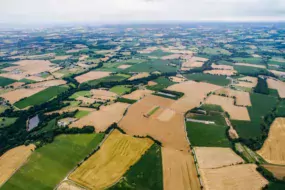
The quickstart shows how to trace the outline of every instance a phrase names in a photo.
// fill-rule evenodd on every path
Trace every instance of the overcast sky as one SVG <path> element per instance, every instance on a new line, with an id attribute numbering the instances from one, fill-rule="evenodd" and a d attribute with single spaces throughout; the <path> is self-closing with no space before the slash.
<path id="1" fill-rule="evenodd" d="M 73 22 L 96 23 L 117 23 L 143 21 L 190 21 L 213 20 L 236 21 L 250 21 L 254 20 L 263 21 L 272 20 L 276 21 L 285 20 L 285 0 L 0 0 L 0 23 L 19 23 L 23 24 L 36 23 L 60 23 L 65 22 L 69 23 Z"/>

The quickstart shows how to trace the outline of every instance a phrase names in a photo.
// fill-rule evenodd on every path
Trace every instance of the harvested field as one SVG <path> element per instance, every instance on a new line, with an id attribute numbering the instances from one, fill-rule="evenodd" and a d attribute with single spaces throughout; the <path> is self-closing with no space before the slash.
<path id="1" fill-rule="evenodd" d="M 256 170 L 257 165 L 251 164 L 240 164 L 242 165 L 238 165 L 225 167 L 214 169 L 201 169 L 201 174 L 203 181 L 205 190 L 243 190 L 247 189 L 254 190 L 259 190 L 263 188 L 267 183 L 268 185 L 268 181 L 259 174 Z"/>
<path id="2" fill-rule="evenodd" d="M 242 66 L 253 67 L 266 69 L 266 66 L 264 65 L 253 64 L 245 63 L 235 63 L 235 65 Z"/>
<path id="3" fill-rule="evenodd" d="M 201 67 L 203 66 L 204 62 L 206 62 L 208 59 L 200 57 L 191 57 L 191 58 L 187 60 L 187 61 L 182 64 L 182 70 L 188 70 L 192 68 Z"/>
<path id="4" fill-rule="evenodd" d="M 100 101 L 113 100 L 117 98 L 117 94 L 113 92 L 101 89 L 93 89 L 90 91 L 92 94 L 92 98 L 98 101 Z"/>
<path id="5" fill-rule="evenodd" d="M 46 89 L 46 87 L 39 87 L 41 88 L 25 89 L 26 88 L 21 89 L 17 89 L 13 91 L 8 92 L 0 95 L 3 98 L 7 100 L 12 104 L 13 104 L 18 101 L 26 97 L 32 96 L 33 95 L 37 93 Z"/>
<path id="6" fill-rule="evenodd" d="M 163 172 L 163 176 L 164 190 L 171 190 L 175 189 L 184 190 L 195 190 L 200 189 L 200 185 L 198 179 L 196 170 L 193 157 L 190 152 L 183 152 L 173 149 L 165 147 L 162 147 Z"/>
<path id="7" fill-rule="evenodd" d="M 250 119 L 248 111 L 246 107 L 242 107 L 236 106 L 234 104 L 234 99 L 216 95 L 211 95 L 207 98 L 206 103 L 206 104 L 210 104 L 219 105 L 227 112 L 229 113 L 231 119 L 236 120 L 241 120 L 250 121 Z"/>
<path id="8" fill-rule="evenodd" d="M 54 114 L 52 113 L 57 113 L 62 114 L 64 112 L 72 112 L 76 110 L 83 111 L 85 111 L 92 112 L 97 110 L 93 108 L 83 107 L 75 107 L 69 106 L 67 107 L 66 107 L 56 111 L 44 113 L 47 115 Z"/>
<path id="9" fill-rule="evenodd" d="M 257 153 L 263 157 L 267 162 L 274 164 L 285 164 L 285 149 L 283 148 L 285 144 L 285 118 L 276 118 L 272 124 L 267 138 L 262 147 Z"/>
<path id="10" fill-rule="evenodd" d="M 250 88 L 254 88 L 257 84 L 257 78 L 255 77 L 245 76 L 247 77 L 238 78 L 237 81 L 238 83 L 234 85 L 238 86 Z"/>
<path id="11" fill-rule="evenodd" d="M 200 103 L 209 92 L 214 91 L 222 87 L 216 85 L 200 82 L 190 81 L 172 85 L 166 89 L 185 93 L 183 97 L 179 99 L 170 106 L 170 108 L 175 110 L 175 111 L 184 113 L 185 112 L 199 105 Z M 195 89 L 195 91 L 192 90 Z"/>
<path id="12" fill-rule="evenodd" d="M 285 83 L 279 80 L 274 79 L 270 78 L 269 78 L 265 81 L 267 81 L 268 87 L 272 89 L 276 89 L 277 90 L 279 95 L 281 98 L 285 98 Z"/>
<path id="13" fill-rule="evenodd" d="M 141 53 L 145 54 L 150 53 L 156 50 L 158 50 L 158 48 L 156 47 L 147 47 L 146 49 L 138 51 L 140 53 Z"/>
<path id="14" fill-rule="evenodd" d="M 169 55 L 161 57 L 161 59 L 165 60 L 178 59 L 183 55 L 180 54 L 173 54 Z"/>
<path id="15" fill-rule="evenodd" d="M 285 76 L 285 72 L 282 71 L 270 70 L 269 71 L 278 76 Z"/>
<path id="16" fill-rule="evenodd" d="M 101 148 L 86 161 L 73 172 L 69 177 L 72 180 L 78 183 L 91 189 L 103 189 L 109 187 L 119 180 L 130 167 L 137 162 L 140 158 L 150 147 L 154 143 L 149 139 L 135 138 L 131 136 L 120 133 L 118 130 L 114 130 L 106 140 L 103 144 Z"/>
<path id="17" fill-rule="evenodd" d="M 236 97 L 236 105 L 243 106 L 251 106 L 250 94 L 247 92 L 242 91 L 238 91 L 227 88 L 225 88 L 215 91 L 215 94 L 222 95 L 226 95 L 230 97 Z"/>
<path id="18" fill-rule="evenodd" d="M 189 150 L 189 146 L 184 128 L 184 118 L 183 114 L 177 113 L 173 114 L 172 112 L 168 110 L 171 105 L 175 102 L 174 100 L 160 97 L 158 96 L 150 95 L 135 103 L 130 106 L 127 113 L 119 123 L 119 125 L 123 130 L 129 134 L 133 135 L 146 136 L 148 135 L 161 142 L 163 146 L 167 147 L 171 147 L 176 149 L 185 151 Z M 145 117 L 144 114 L 149 112 L 155 105 L 161 107 L 150 117 Z"/>
<path id="19" fill-rule="evenodd" d="M 80 83 L 86 82 L 88 81 L 102 78 L 110 75 L 111 74 L 110 72 L 96 71 L 91 71 L 89 72 L 84 74 L 76 77 L 74 78 Z"/>
<path id="20" fill-rule="evenodd" d="M 285 166 L 277 165 L 273 165 L 266 164 L 262 165 L 262 166 L 271 172 L 276 178 L 280 180 L 284 180 L 285 178 Z"/>
<path id="21" fill-rule="evenodd" d="M 73 182 L 69 180 L 66 180 L 62 182 L 57 188 L 57 190 L 83 190 L 86 189 L 77 185 Z"/>
<path id="22" fill-rule="evenodd" d="M 153 86 L 157 85 L 157 83 L 153 81 L 149 81 L 147 85 L 149 86 Z"/>
<path id="23" fill-rule="evenodd" d="M 213 64 L 210 66 L 214 69 L 225 70 L 234 70 L 234 67 L 229 65 L 219 65 Z"/>
<path id="24" fill-rule="evenodd" d="M 121 69 L 125 69 L 131 67 L 133 65 L 128 65 L 124 64 L 117 67 L 117 68 Z"/>
<path id="25" fill-rule="evenodd" d="M 220 75 L 231 76 L 236 74 L 238 72 L 234 70 L 226 70 L 216 69 L 214 70 L 207 70 L 203 72 L 203 73 L 215 75 Z"/>
<path id="26" fill-rule="evenodd" d="M 198 162 L 199 168 L 204 169 L 218 168 L 226 166 L 234 165 L 244 163 L 243 159 L 236 154 L 231 148 L 230 148 L 210 147 L 194 147 L 195 151 Z"/>
<path id="27" fill-rule="evenodd" d="M 180 83 L 181 82 L 185 82 L 187 79 L 180 77 L 172 76 L 174 77 L 169 77 L 169 79 L 173 82 Z"/>
<path id="28" fill-rule="evenodd" d="M 21 167 L 32 153 L 32 150 L 36 149 L 34 145 L 25 146 L 23 145 L 9 150 L 3 154 L 0 158 L 0 186 L 2 186 L 13 174 L 19 167 Z"/>
<path id="29" fill-rule="evenodd" d="M 145 89 L 141 90 L 137 90 L 129 94 L 127 94 L 121 97 L 134 100 L 138 100 L 144 97 L 153 93 L 153 91 Z"/>
<path id="30" fill-rule="evenodd" d="M 80 96 L 75 99 L 79 101 L 80 101 L 85 104 L 87 105 L 92 104 L 97 100 L 90 98 L 82 96 Z"/>
<path id="31" fill-rule="evenodd" d="M 0 74 L 0 76 L 1 76 L 13 79 L 18 80 L 25 78 L 26 76 L 33 75 L 47 71 L 50 71 L 54 69 L 55 67 L 56 66 L 49 61 L 39 60 L 24 60 L 13 63 L 13 64 L 17 65 L 15 66 L 8 67 L 2 70 L 7 71 L 7 73 Z"/>
<path id="32" fill-rule="evenodd" d="M 45 81 L 31 84 L 27 85 L 27 86 L 31 88 L 35 88 L 46 87 L 57 86 L 61 85 L 66 84 L 66 81 L 62 80 L 48 80 L 50 81 Z"/>
<path id="33" fill-rule="evenodd" d="M 125 111 L 129 105 L 129 104 L 118 102 L 111 105 L 105 106 L 101 106 L 99 111 L 96 111 L 92 112 L 86 116 L 81 118 L 75 122 L 70 125 L 69 127 L 76 127 L 81 128 L 85 126 L 94 126 L 96 131 L 97 132 L 101 132 L 106 130 L 112 123 L 117 122 L 122 118 Z"/>
<path id="34" fill-rule="evenodd" d="M 143 73 L 139 73 L 134 75 L 127 80 L 133 81 L 131 80 L 134 80 L 148 77 L 149 76 L 151 75 L 147 72 L 141 72 Z"/>
<path id="35" fill-rule="evenodd" d="M 38 82 L 40 82 L 45 80 L 47 80 L 43 78 L 38 76 L 27 76 L 29 77 L 25 77 L 25 79 L 32 80 Z"/>
<path id="36" fill-rule="evenodd" d="M 22 82 L 15 82 L 7 86 L 12 86 L 13 88 L 17 88 L 22 86 L 26 83 Z"/>

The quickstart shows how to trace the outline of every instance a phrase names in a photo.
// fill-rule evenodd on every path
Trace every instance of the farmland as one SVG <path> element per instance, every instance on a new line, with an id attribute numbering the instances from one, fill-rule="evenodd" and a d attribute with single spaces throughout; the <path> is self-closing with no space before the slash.
<path id="1" fill-rule="evenodd" d="M 16 80 L 8 78 L 2 77 L 0 77 L 0 86 L 3 87 L 11 84 L 15 82 L 16 82 Z"/>
<path id="2" fill-rule="evenodd" d="M 168 79 L 169 78 L 164 77 L 160 77 L 155 80 L 154 81 L 156 84 L 152 86 L 148 86 L 147 88 L 154 91 L 158 91 L 168 87 L 169 86 L 174 84 L 176 84 Z"/>
<path id="3" fill-rule="evenodd" d="M 6 127 L 12 124 L 16 121 L 17 118 L 12 118 L 4 117 L 0 117 L 0 128 Z"/>
<path id="4" fill-rule="evenodd" d="M 77 163 L 90 153 L 99 143 L 102 139 L 104 135 L 102 134 L 89 134 L 87 135 L 62 135 L 56 138 L 53 143 L 36 150 L 31 156 L 27 163 L 16 172 L 2 187 L 2 189 L 11 189 L 15 188 L 20 189 L 53 189 L 67 174 L 71 170 L 75 167 Z M 22 186 L 24 182 L 25 186 Z"/>
<path id="5" fill-rule="evenodd" d="M 185 77 L 190 80 L 193 80 L 199 82 L 206 82 L 217 85 L 224 86 L 228 85 L 230 82 L 225 76 L 221 76 L 206 74 L 189 74 L 185 75 Z"/>
<path id="6" fill-rule="evenodd" d="M 130 92 L 131 90 L 131 88 L 127 86 L 121 85 L 117 86 L 115 86 L 110 89 L 110 91 L 115 93 L 119 95 L 122 95 Z"/>

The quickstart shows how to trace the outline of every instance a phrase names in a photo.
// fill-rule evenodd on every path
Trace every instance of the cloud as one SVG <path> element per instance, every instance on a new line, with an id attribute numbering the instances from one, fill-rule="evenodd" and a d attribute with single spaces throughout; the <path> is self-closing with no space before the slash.
<path id="1" fill-rule="evenodd" d="M 143 21 L 172 20 L 186 21 L 201 20 L 250 20 L 255 19 L 259 20 L 268 19 L 274 19 L 285 20 L 285 0 L 0 0 L 0 22 L 25 23 L 72 22 L 86 22 L 99 23 Z"/>

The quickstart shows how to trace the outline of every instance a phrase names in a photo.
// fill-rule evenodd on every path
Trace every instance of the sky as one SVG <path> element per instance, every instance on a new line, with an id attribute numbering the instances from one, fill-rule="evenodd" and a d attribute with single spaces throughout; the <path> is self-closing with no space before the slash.
<path id="1" fill-rule="evenodd" d="M 285 21 L 285 0 L 0 0 L 0 23 L 21 24 L 50 23 L 92 23 L 96 24 L 140 22 L 145 22 L 149 21 L 153 22 L 162 21 L 246 21 Z"/>

